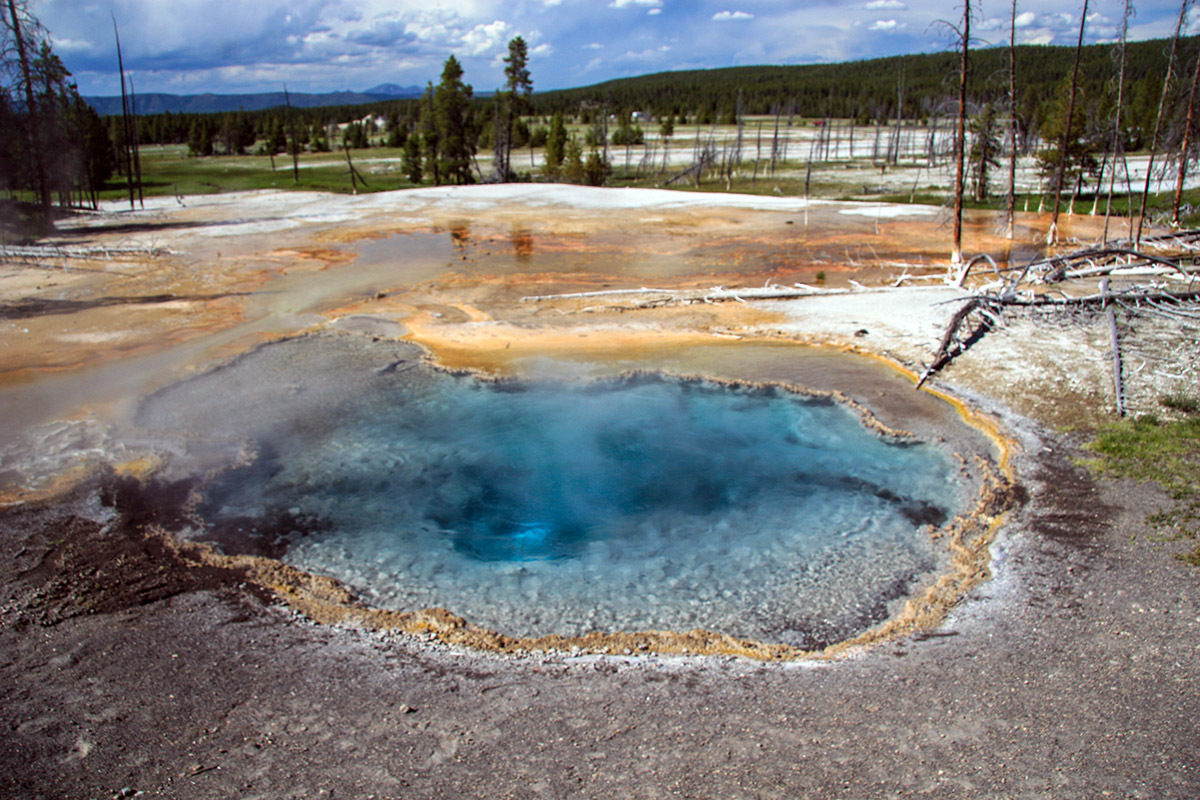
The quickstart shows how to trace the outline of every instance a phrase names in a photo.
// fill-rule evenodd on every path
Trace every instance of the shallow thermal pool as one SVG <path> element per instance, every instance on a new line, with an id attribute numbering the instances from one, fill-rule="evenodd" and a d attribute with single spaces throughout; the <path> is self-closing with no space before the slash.
<path id="1" fill-rule="evenodd" d="M 248 444 L 256 455 L 248 465 L 224 471 L 206 487 L 199 511 L 207 525 L 269 528 L 273 519 L 296 524 L 283 558 L 299 567 L 346 581 L 377 606 L 406 609 L 442 606 L 476 623 L 513 635 L 703 628 L 768 641 L 811 647 L 849 636 L 888 616 L 889 606 L 942 565 L 927 529 L 961 510 L 967 493 L 947 452 L 928 444 L 891 439 L 865 427 L 858 412 L 826 398 L 799 395 L 774 386 L 736 386 L 650 374 L 589 380 L 490 381 L 436 371 L 403 354 L 368 351 L 346 336 L 302 339 L 266 346 L 214 372 L 158 393 L 144 403 L 137 419 L 143 431 L 168 424 L 194 452 Z M 240 398 L 236 408 L 221 403 L 224 397 Z"/>

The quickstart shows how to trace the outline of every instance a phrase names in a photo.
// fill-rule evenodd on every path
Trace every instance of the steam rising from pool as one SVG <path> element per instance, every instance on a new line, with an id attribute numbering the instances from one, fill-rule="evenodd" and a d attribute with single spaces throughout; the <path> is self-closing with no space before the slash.
<path id="1" fill-rule="evenodd" d="M 319 398 L 268 387 L 249 392 L 247 408 L 229 411 L 222 427 L 252 434 L 260 455 L 251 465 L 223 473 L 207 490 L 201 513 L 207 521 L 280 518 L 310 521 L 311 532 L 293 535 L 285 559 L 301 568 L 343 579 L 376 605 L 406 609 L 441 606 L 480 624 L 514 635 L 699 628 L 807 647 L 850 636 L 887 616 L 890 604 L 941 565 L 926 528 L 961 510 L 964 491 L 946 454 L 930 445 L 892 441 L 865 427 L 857 413 L 827 399 L 800 396 L 775 387 L 744 387 L 652 376 L 581 382 L 492 382 L 444 374 L 400 360 L 347 382 L 349 394 L 324 392 Z M 152 398 L 142 412 L 143 423 L 177 411 L 203 393 L 203 382 Z M 251 385 L 265 374 L 254 360 L 279 359 L 262 351 L 227 368 L 220 381 Z"/>

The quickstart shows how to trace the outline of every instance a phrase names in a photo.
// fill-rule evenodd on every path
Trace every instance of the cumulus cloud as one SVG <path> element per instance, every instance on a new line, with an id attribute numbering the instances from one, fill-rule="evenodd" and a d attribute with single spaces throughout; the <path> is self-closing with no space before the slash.
<path id="1" fill-rule="evenodd" d="M 1029 11 L 1018 14 L 1015 20 L 1015 26 L 1020 29 L 1029 27 L 1035 23 L 1036 19 L 1036 13 Z"/>
<path id="2" fill-rule="evenodd" d="M 869 10 L 903 10 L 907 9 L 907 5 L 899 0 L 871 0 L 865 4 L 865 8 Z"/>
<path id="3" fill-rule="evenodd" d="M 893 18 L 888 20 L 877 20 L 868 27 L 868 30 L 886 32 L 904 29 L 906 27 L 906 23 L 900 23 Z"/>
<path id="4" fill-rule="evenodd" d="M 513 27 L 500 19 L 487 24 L 480 24 L 461 35 L 461 41 L 469 56 L 483 56 L 503 48 L 512 35 Z"/>
<path id="5" fill-rule="evenodd" d="M 657 48 L 650 48 L 640 51 L 628 51 L 612 60 L 619 62 L 639 64 L 658 63 L 662 61 L 671 49 L 669 45 L 663 45 Z"/>
<path id="6" fill-rule="evenodd" d="M 737 21 L 753 19 L 755 15 L 742 11 L 722 11 L 713 15 L 711 19 L 718 22 L 731 21 Z"/>
<path id="7" fill-rule="evenodd" d="M 621 9 L 642 7 L 645 8 L 658 8 L 662 6 L 662 0 L 612 0 L 608 7 Z"/>
<path id="8" fill-rule="evenodd" d="M 91 51 L 93 47 L 91 42 L 58 37 L 51 34 L 50 38 L 53 48 L 57 53 L 62 54 Z"/>

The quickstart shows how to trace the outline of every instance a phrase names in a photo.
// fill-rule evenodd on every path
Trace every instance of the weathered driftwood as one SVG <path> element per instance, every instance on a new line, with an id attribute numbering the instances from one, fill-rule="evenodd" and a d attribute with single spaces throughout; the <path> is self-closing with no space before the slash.
<path id="1" fill-rule="evenodd" d="M 51 259 L 92 260 L 110 260 L 133 257 L 158 257 L 172 254 L 171 250 L 162 247 L 129 245 L 125 246 L 66 246 L 44 245 L 20 246 L 6 245 L 0 247 L 0 261 L 40 262 Z"/>
<path id="2" fill-rule="evenodd" d="M 1106 305 L 1105 311 L 1110 335 L 1110 345 L 1113 363 L 1113 373 L 1115 404 L 1118 415 L 1123 417 L 1125 413 L 1122 368 L 1122 362 L 1119 336 L 1114 308 L 1110 305 Z M 1102 297 L 1108 293 L 1109 280 L 1106 276 L 1101 282 L 1101 293 Z"/>
<path id="3" fill-rule="evenodd" d="M 960 332 L 964 324 L 973 313 L 992 303 L 992 299 L 983 297 L 971 297 L 955 313 L 949 322 L 931 362 L 923 372 L 916 385 L 917 390 L 921 388 L 932 375 L 941 369 L 965 348 Z"/>
<path id="4" fill-rule="evenodd" d="M 721 286 L 697 290 L 652 288 L 626 289 L 616 289 L 522 297 L 522 302 L 536 302 L 553 300 L 591 298 L 611 296 L 655 296 L 654 304 L 673 303 L 705 303 L 770 299 L 785 299 L 849 293 L 851 289 L 824 289 L 803 284 L 794 284 L 789 287 L 774 285 L 728 289 Z"/>
<path id="5" fill-rule="evenodd" d="M 1125 406 L 1120 339 L 1116 318 L 1117 307 L 1131 314 L 1148 313 L 1177 322 L 1183 327 L 1200 329 L 1193 320 L 1200 321 L 1200 289 L 1191 288 L 1200 275 L 1193 266 L 1200 246 L 1200 231 L 1191 231 L 1145 240 L 1161 252 L 1153 254 L 1118 245 L 1110 247 L 1085 249 L 1032 262 L 1023 266 L 1000 268 L 988 255 L 976 256 L 964 265 L 953 282 L 961 288 L 974 265 L 987 261 L 999 280 L 995 284 L 967 299 L 950 319 L 938 347 L 917 383 L 917 389 L 999 321 L 1008 307 L 1036 308 L 1067 313 L 1092 308 L 1104 313 L 1109 328 L 1113 365 L 1114 389 L 1118 413 L 1124 415 Z M 1032 285 L 1056 283 L 1086 277 L 1102 277 L 1099 293 L 1082 295 L 1032 291 Z M 1110 287 L 1110 276 L 1118 274 L 1167 278 L 1187 282 L 1185 291 L 1169 291 L 1160 283 L 1138 284 L 1114 291 Z M 1184 267 L 1185 260 L 1193 263 L 1192 271 Z"/>

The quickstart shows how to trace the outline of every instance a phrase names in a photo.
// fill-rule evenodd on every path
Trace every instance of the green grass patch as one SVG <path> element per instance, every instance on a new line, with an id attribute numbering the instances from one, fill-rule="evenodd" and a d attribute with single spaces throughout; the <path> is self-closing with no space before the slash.
<path id="1" fill-rule="evenodd" d="M 145 146 L 141 150 L 143 191 L 146 196 L 206 194 L 265 189 L 305 190 L 350 193 L 353 188 L 343 152 L 305 153 L 299 157 L 298 181 L 294 180 L 291 156 L 275 155 L 274 168 L 268 156 L 233 156 L 189 157 L 184 146 Z M 401 151 L 397 149 L 371 148 L 350 151 L 355 168 L 368 184 L 357 188 L 361 192 L 381 191 L 414 187 L 401 172 L 399 161 Z M 123 199 L 129 195 L 123 177 L 114 177 L 100 196 L 104 199 Z"/>
<path id="2" fill-rule="evenodd" d="M 1097 456 L 1084 462 L 1096 473 L 1110 477 L 1159 482 L 1174 502 L 1171 508 L 1148 517 L 1147 522 L 1155 529 L 1157 539 L 1164 541 L 1197 540 L 1200 536 L 1200 417 L 1192 417 L 1176 421 L 1164 422 L 1151 414 L 1134 419 L 1110 423 L 1101 427 L 1095 440 L 1085 447 Z M 1176 556 L 1193 566 L 1200 566 L 1200 543 L 1190 551 Z"/>

